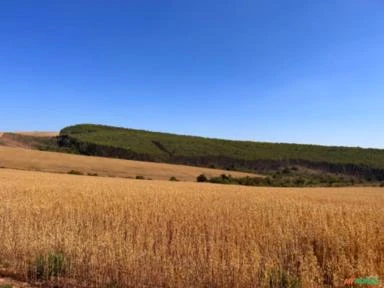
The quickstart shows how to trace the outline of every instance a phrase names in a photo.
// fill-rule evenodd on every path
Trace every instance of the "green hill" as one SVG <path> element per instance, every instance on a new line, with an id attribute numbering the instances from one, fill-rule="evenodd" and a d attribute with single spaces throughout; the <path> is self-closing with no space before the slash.
<path id="1" fill-rule="evenodd" d="M 58 140 L 59 146 L 81 154 L 160 162 L 175 163 L 249 171 L 270 173 L 289 168 L 300 168 L 327 173 L 350 175 L 370 181 L 384 181 L 384 150 L 343 147 L 333 147 L 314 145 L 271 143 L 244 141 L 236 141 L 170 134 L 98 125 L 85 124 L 67 127 L 61 130 Z"/>

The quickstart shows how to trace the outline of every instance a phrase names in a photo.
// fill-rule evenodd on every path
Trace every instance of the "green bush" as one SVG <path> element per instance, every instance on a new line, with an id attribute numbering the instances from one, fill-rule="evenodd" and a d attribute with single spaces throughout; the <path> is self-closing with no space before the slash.
<path id="1" fill-rule="evenodd" d="M 67 174 L 74 175 L 83 175 L 83 173 L 79 171 L 75 170 L 70 170 L 70 172 L 69 170 Z"/>
<path id="2" fill-rule="evenodd" d="M 207 176 L 203 175 L 205 174 L 201 174 L 196 178 L 197 182 L 208 182 L 208 180 Z"/>
<path id="3" fill-rule="evenodd" d="M 222 174 L 222 175 L 218 177 L 214 177 L 209 180 L 211 183 L 226 184 L 239 184 L 239 183 L 238 179 L 234 178 L 230 175 Z"/>
<path id="4" fill-rule="evenodd" d="M 217 177 L 213 177 L 209 179 L 207 177 L 200 175 L 200 182 L 207 182 L 219 184 L 232 184 L 250 186 L 260 186 L 283 187 L 303 187 L 324 186 L 341 187 L 353 185 L 356 181 L 345 176 L 338 176 L 326 174 L 302 173 L 292 173 L 292 171 L 288 173 L 277 172 L 267 177 L 252 177 L 248 176 L 244 177 L 233 177 L 230 175 L 223 174 Z M 383 186 L 384 188 L 384 181 Z"/>
<path id="5" fill-rule="evenodd" d="M 300 187 L 305 186 L 306 181 L 305 180 L 305 179 L 301 177 L 298 177 L 294 179 L 294 183 L 296 187 L 297 186 Z"/>
<path id="6" fill-rule="evenodd" d="M 269 274 L 268 281 L 268 287 L 271 288 L 299 288 L 302 286 L 299 278 L 295 276 L 291 275 L 284 271 L 278 270 L 274 270 Z"/>
<path id="7" fill-rule="evenodd" d="M 108 283 L 103 286 L 103 288 L 122 288 L 122 286 L 116 281 L 112 281 Z"/>
<path id="8" fill-rule="evenodd" d="M 264 179 L 260 177 L 252 177 L 246 176 L 248 177 L 239 178 L 238 181 L 240 185 L 251 186 L 259 186 L 264 185 Z"/>
<path id="9" fill-rule="evenodd" d="M 288 174 L 292 171 L 287 167 L 283 169 L 282 172 L 284 174 Z"/>
<path id="10" fill-rule="evenodd" d="M 30 264 L 29 276 L 34 279 L 41 280 L 48 279 L 53 276 L 56 277 L 64 275 L 69 264 L 67 260 L 62 252 L 53 252 L 46 255 L 41 255 L 37 256 L 34 262 Z"/>

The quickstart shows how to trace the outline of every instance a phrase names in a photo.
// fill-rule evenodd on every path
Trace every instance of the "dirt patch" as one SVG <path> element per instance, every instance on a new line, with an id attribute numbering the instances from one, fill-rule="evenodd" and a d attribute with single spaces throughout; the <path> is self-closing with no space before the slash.
<path id="1" fill-rule="evenodd" d="M 10 278 L 8 278 L 0 277 L 0 287 L 4 287 L 21 288 L 32 288 L 37 286 L 33 286 L 28 283 L 14 280 Z"/>

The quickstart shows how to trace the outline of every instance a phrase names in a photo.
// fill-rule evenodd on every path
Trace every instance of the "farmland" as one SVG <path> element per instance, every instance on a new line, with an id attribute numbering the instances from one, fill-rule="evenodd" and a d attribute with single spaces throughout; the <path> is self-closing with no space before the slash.
<path id="1" fill-rule="evenodd" d="M 63 128 L 59 134 L 55 132 L 28 132 L 4 133 L 0 138 L 0 146 L 4 146 L 65 153 L 87 155 L 141 161 L 194 166 L 261 174 L 272 177 L 264 182 L 263 186 L 297 187 L 308 186 L 340 186 L 359 185 L 384 186 L 384 149 L 365 149 L 357 147 L 341 147 L 280 143 L 270 143 L 247 141 L 238 141 L 172 134 L 91 124 L 82 124 Z"/>
<path id="2" fill-rule="evenodd" d="M 261 287 L 330 287 L 341 286 L 345 278 L 378 275 L 384 271 L 384 194 L 382 188 L 262 188 L 179 182 L 154 181 L 70 175 L 0 169 L 0 266 L 20 278 L 33 282 L 51 281 L 59 286 L 74 287 Z"/>
<path id="3" fill-rule="evenodd" d="M 114 177 L 133 178 L 141 176 L 147 179 L 167 180 L 172 177 L 182 181 L 195 181 L 197 176 L 202 173 L 208 176 L 217 176 L 224 173 L 230 173 L 234 176 L 241 177 L 248 175 L 258 176 L 254 174 L 215 169 L 158 163 L 145 162 L 97 157 L 84 156 L 53 152 L 40 151 L 11 147 L 6 147 L 0 146 L 0 167 L 6 168 L 50 172 L 67 173 L 71 171 L 75 171 L 86 175 L 88 174 L 101 176 Z"/>
<path id="4" fill-rule="evenodd" d="M 48 131 L 17 131 L 19 132 L 15 132 L 15 134 L 23 135 L 27 136 L 42 137 L 54 137 L 58 135 L 59 134 L 58 132 Z"/>

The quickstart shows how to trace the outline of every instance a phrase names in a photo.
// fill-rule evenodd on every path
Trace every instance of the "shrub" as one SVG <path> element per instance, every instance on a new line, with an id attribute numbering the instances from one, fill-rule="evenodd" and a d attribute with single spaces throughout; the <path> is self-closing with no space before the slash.
<path id="1" fill-rule="evenodd" d="M 197 182 L 207 182 L 208 180 L 207 176 L 203 175 L 205 174 L 201 174 L 196 178 L 197 180 Z"/>
<path id="2" fill-rule="evenodd" d="M 98 176 L 98 173 L 88 173 L 88 176 Z"/>
<path id="3" fill-rule="evenodd" d="M 239 184 L 249 186 L 259 186 L 263 184 L 263 178 L 259 177 L 253 177 L 245 176 L 247 177 L 239 178 L 239 180 L 238 178 Z"/>
<path id="4" fill-rule="evenodd" d="M 122 286 L 117 283 L 119 282 L 115 281 L 112 281 L 104 285 L 103 288 L 121 288 Z"/>
<path id="5" fill-rule="evenodd" d="M 135 177 L 137 178 L 135 179 L 144 180 L 145 178 L 145 177 L 141 175 L 139 175 Z"/>
<path id="6" fill-rule="evenodd" d="M 300 186 L 305 186 L 306 181 L 305 180 L 305 179 L 301 177 L 298 177 L 294 179 L 294 183 L 296 187 L 297 186 L 302 187 Z"/>
<path id="7" fill-rule="evenodd" d="M 280 288 L 299 288 L 301 287 L 301 283 L 299 278 L 289 274 L 287 272 L 279 270 L 273 270 L 269 275 L 268 279 L 269 285 L 268 287 L 273 288 L 277 287 Z"/>
<path id="8" fill-rule="evenodd" d="M 52 276 L 56 277 L 64 275 L 68 263 L 65 258 L 63 252 L 53 252 L 46 255 L 41 255 L 37 256 L 34 262 L 30 266 L 29 272 L 29 276 L 35 279 L 39 280 L 48 279 Z"/>
<path id="9" fill-rule="evenodd" d="M 62 275 L 65 271 L 65 261 L 64 254 L 60 252 L 56 253 L 50 253 L 47 260 L 48 264 L 47 271 L 50 276 L 58 276 Z"/>
<path id="10" fill-rule="evenodd" d="M 292 171 L 287 167 L 283 169 L 282 172 L 284 174 L 288 174 Z"/>
<path id="11" fill-rule="evenodd" d="M 68 174 L 75 175 L 83 175 L 83 173 L 79 171 L 75 170 L 72 170 L 68 171 Z"/>
<path id="12" fill-rule="evenodd" d="M 209 180 L 211 183 L 228 184 L 240 184 L 239 181 L 239 179 L 234 178 L 230 175 L 223 174 L 219 177 L 216 177 L 212 178 Z"/>
<path id="13" fill-rule="evenodd" d="M 229 165 L 231 166 L 226 167 L 226 170 L 231 171 L 236 171 L 236 168 L 234 164 Z"/>
<path id="14" fill-rule="evenodd" d="M 173 176 L 169 178 L 169 181 L 174 181 L 175 182 L 180 181 L 174 176 Z"/>

